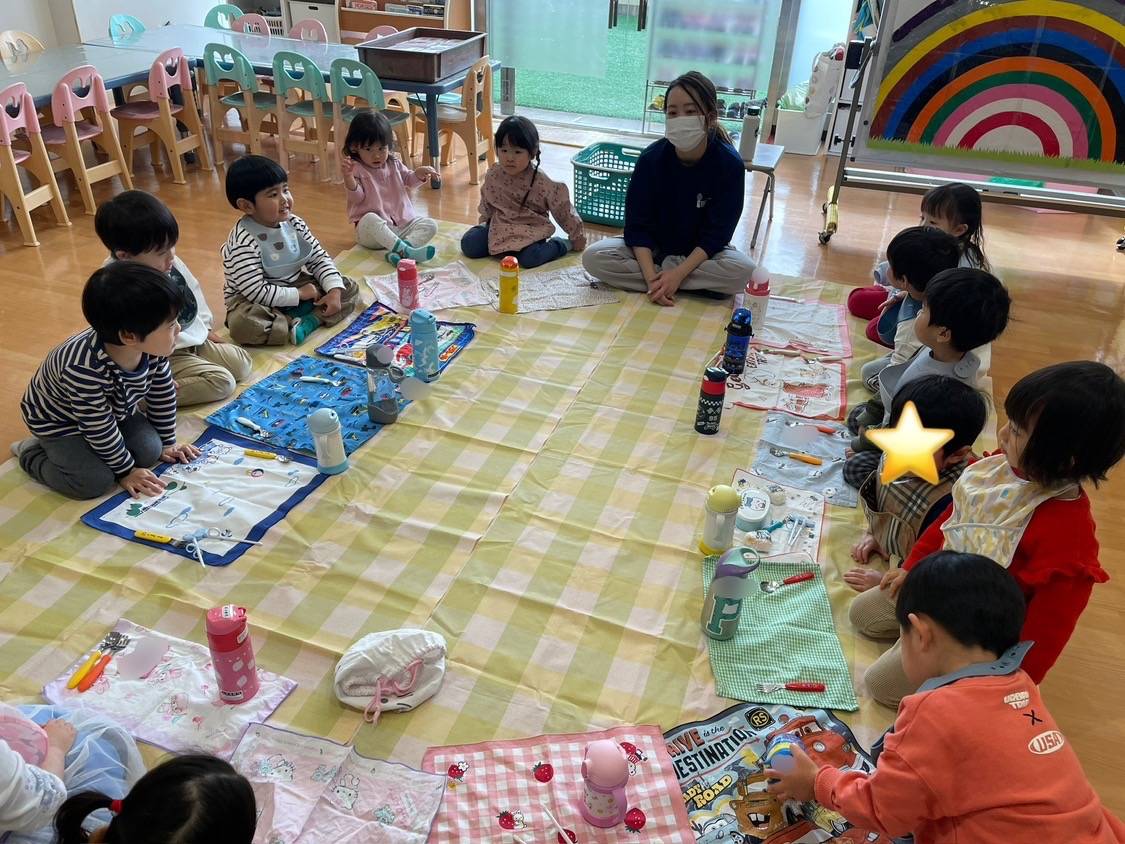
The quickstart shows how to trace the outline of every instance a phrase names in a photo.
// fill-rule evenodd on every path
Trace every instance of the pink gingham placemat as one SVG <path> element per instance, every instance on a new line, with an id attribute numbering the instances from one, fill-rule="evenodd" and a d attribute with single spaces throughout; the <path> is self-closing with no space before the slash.
<path id="1" fill-rule="evenodd" d="M 600 842 L 649 842 L 693 844 L 694 839 L 672 764 L 658 726 L 624 726 L 602 731 L 429 748 L 423 759 L 422 769 L 447 775 L 446 794 L 431 831 L 431 842 L 491 841 L 512 843 L 515 835 L 530 843 L 556 842 L 558 833 L 543 807 L 544 802 L 565 829 L 575 831 L 577 844 Z M 581 766 L 586 746 L 593 740 L 609 738 L 621 745 L 630 759 L 631 776 L 626 789 L 630 813 L 624 823 L 608 830 L 587 825 L 576 808 L 584 793 Z M 644 814 L 643 826 L 636 811 Z"/>

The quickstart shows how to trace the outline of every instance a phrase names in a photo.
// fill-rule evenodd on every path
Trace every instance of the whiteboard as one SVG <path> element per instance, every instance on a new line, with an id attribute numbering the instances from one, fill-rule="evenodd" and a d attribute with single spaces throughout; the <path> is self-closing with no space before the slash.
<path id="1" fill-rule="evenodd" d="M 985 6 L 974 0 L 886 0 L 853 156 L 864 165 L 933 169 L 1125 189 L 1125 67 L 1120 56 L 1125 55 L 1125 7 L 1113 0 L 997 0 Z"/>

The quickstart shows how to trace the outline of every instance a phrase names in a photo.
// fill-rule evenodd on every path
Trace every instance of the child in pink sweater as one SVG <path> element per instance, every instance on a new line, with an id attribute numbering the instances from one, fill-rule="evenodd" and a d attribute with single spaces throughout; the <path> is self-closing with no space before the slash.
<path id="1" fill-rule="evenodd" d="M 424 166 L 412 171 L 393 152 L 393 131 L 388 119 L 379 111 L 365 110 L 356 114 L 349 127 L 341 154 L 341 169 L 347 194 L 347 214 L 356 229 L 356 242 L 367 249 L 387 249 L 387 261 L 395 265 L 404 257 L 420 261 L 431 260 L 435 254 L 435 248 L 427 243 L 437 234 L 437 225 L 433 219 L 416 216 L 409 193 L 437 174 L 433 168 Z"/>
<path id="2" fill-rule="evenodd" d="M 530 120 L 521 116 L 510 116 L 501 122 L 494 138 L 500 161 L 487 172 L 481 192 L 480 223 L 462 236 L 461 247 L 464 256 L 472 258 L 515 255 L 521 268 L 533 268 L 562 257 L 572 250 L 580 253 L 586 246 L 583 224 L 572 205 L 567 187 L 540 172 L 539 134 Z M 549 213 L 569 235 L 569 239 L 554 236 L 555 228 L 550 219 Z"/>
<path id="3" fill-rule="evenodd" d="M 913 832 L 915 844 L 1045 844 L 1119 844 L 1125 841 L 1125 825 L 1102 806 L 1075 754 L 1044 705 L 1038 687 L 1019 666 L 1032 643 L 1018 641 L 1025 614 L 1024 594 L 1011 573 L 982 555 L 940 551 L 924 559 L 905 576 L 895 609 L 901 632 L 903 670 L 920 691 L 903 699 L 893 728 L 873 748 L 877 768 L 871 775 L 816 764 L 797 746 L 789 763 L 765 772 L 777 780 L 768 790 L 784 799 L 817 800 L 856 825 L 896 838 Z"/>

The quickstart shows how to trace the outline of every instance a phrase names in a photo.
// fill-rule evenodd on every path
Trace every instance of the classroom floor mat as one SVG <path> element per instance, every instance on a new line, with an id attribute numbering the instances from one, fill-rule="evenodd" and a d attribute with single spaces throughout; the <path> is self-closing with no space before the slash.
<path id="1" fill-rule="evenodd" d="M 889 839 L 851 825 L 845 818 L 814 801 L 779 801 L 767 793 L 763 757 L 772 738 L 785 734 L 799 736 L 805 749 L 816 762 L 844 770 L 871 772 L 875 766 L 846 725 L 826 710 L 742 702 L 707 719 L 679 725 L 664 733 L 697 844 L 718 844 L 725 841 L 758 844 L 765 842 L 830 841 L 839 844 L 890 844 Z"/>
<path id="2" fill-rule="evenodd" d="M 351 468 L 325 482 L 269 532 L 267 545 L 225 568 L 192 566 L 176 555 L 75 526 L 92 503 L 69 501 L 30 481 L 12 459 L 0 466 L 0 680 L 9 701 L 31 700 L 121 617 L 172 636 L 203 643 L 205 610 L 234 601 L 248 608 L 257 661 L 299 683 L 269 723 L 349 742 L 363 715 L 341 706 L 332 694 L 332 670 L 343 651 L 366 632 L 421 626 L 445 635 L 450 648 L 442 691 L 413 712 L 387 716 L 355 738 L 359 753 L 417 766 L 428 747 L 521 736 L 580 732 L 623 723 L 672 725 L 707 717 L 732 703 L 717 694 L 700 624 L 702 557 L 695 553 L 707 490 L 751 462 L 766 414 L 727 409 L 718 436 L 702 437 L 692 431 L 703 368 L 721 343 L 731 304 L 682 297 L 672 309 L 654 306 L 641 294 L 622 293 L 616 305 L 507 316 L 484 309 L 452 309 L 442 317 L 478 323 L 479 335 L 427 395 L 351 457 Z M 860 511 L 832 507 L 818 554 L 845 654 L 857 679 L 882 649 L 852 634 L 846 610 L 853 593 L 840 578 L 851 565 L 848 549 L 862 533 Z M 771 285 L 779 295 L 840 305 L 848 287 L 774 275 Z M 323 328 L 299 348 L 253 349 L 254 379 L 269 375 L 332 336 Z M 864 699 L 860 711 L 843 717 L 865 744 L 879 735 L 895 714 Z M 385 273 L 383 255 L 356 247 L 338 257 L 339 270 L 353 277 Z M 179 438 L 191 441 L 206 428 L 206 408 L 181 412 Z M 852 402 L 863 396 L 857 367 L 876 352 L 859 334 L 849 385 Z M 456 227 L 443 226 L 436 241 L 442 260 L 456 260 Z M 572 253 L 559 266 L 579 266 L 580 256 Z M 488 261 L 464 262 L 477 274 Z"/>
<path id="3" fill-rule="evenodd" d="M 851 436 L 845 425 L 825 422 L 811 424 L 797 416 L 784 413 L 768 413 L 752 467 L 754 473 L 797 488 L 821 493 L 828 503 L 842 507 L 855 507 L 858 502 L 858 491 L 843 480 L 844 453 L 850 442 Z"/>
<path id="4" fill-rule="evenodd" d="M 330 844 L 347 841 L 392 842 L 396 844 L 425 844 L 445 788 L 445 777 L 377 759 L 365 758 L 352 748 L 329 740 L 261 724 L 249 725 L 230 761 L 252 784 L 259 813 L 254 844 Z"/>
<path id="5" fill-rule="evenodd" d="M 267 720 L 297 685 L 294 681 L 257 666 L 260 689 L 251 700 L 235 705 L 220 702 L 208 649 L 205 645 L 169 636 L 122 618 L 112 629 L 129 637 L 129 645 L 107 663 L 102 674 L 86 692 L 66 688 L 71 677 L 85 661 L 86 654 L 43 688 L 43 695 L 50 703 L 79 711 L 97 713 L 118 723 L 136 738 L 173 752 L 205 752 L 229 759 L 247 725 Z M 119 675 L 118 668 L 132 651 L 152 638 L 168 648 L 154 667 L 141 679 Z"/>
<path id="6" fill-rule="evenodd" d="M 560 835 L 551 816 L 569 832 L 577 832 L 580 844 L 629 840 L 667 844 L 694 844 L 682 799 L 660 731 L 655 726 L 623 726 L 604 731 L 430 748 L 424 757 L 423 769 L 447 776 L 447 791 L 433 828 L 431 840 L 438 844 L 468 841 L 502 841 L 512 834 L 529 841 L 555 840 Z M 585 749 L 591 741 L 608 739 L 617 743 L 628 757 L 630 774 L 625 790 L 629 805 L 623 824 L 603 830 L 585 823 L 577 808 L 585 793 L 582 771 Z"/>
<path id="7" fill-rule="evenodd" d="M 83 515 L 82 521 L 91 527 L 136 542 L 155 547 L 210 566 L 226 566 L 263 541 L 267 531 L 327 478 L 317 470 L 315 460 L 295 453 L 235 437 L 213 426 L 194 442 L 203 453 L 189 464 L 161 464 L 155 471 L 167 485 L 160 496 L 136 499 L 122 491 Z"/>

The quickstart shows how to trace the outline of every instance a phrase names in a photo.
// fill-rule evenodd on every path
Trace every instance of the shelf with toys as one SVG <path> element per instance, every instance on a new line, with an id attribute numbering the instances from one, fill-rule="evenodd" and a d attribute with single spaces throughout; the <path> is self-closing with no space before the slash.
<path id="1" fill-rule="evenodd" d="M 367 32 L 377 26 L 388 25 L 400 30 L 412 27 L 428 27 L 458 30 L 470 30 L 472 18 L 471 0 L 426 0 L 422 2 L 395 2 L 391 0 L 345 0 L 338 10 L 341 31 Z"/>
<path id="2" fill-rule="evenodd" d="M 751 90 L 721 87 L 717 87 L 720 114 L 719 119 L 729 133 L 735 134 L 741 129 L 742 121 L 749 107 L 756 106 L 760 109 L 764 106 L 765 99 L 761 93 Z M 664 96 L 670 81 L 656 80 L 649 80 L 646 87 L 646 96 L 642 122 L 642 133 L 661 132 L 664 121 Z"/>

